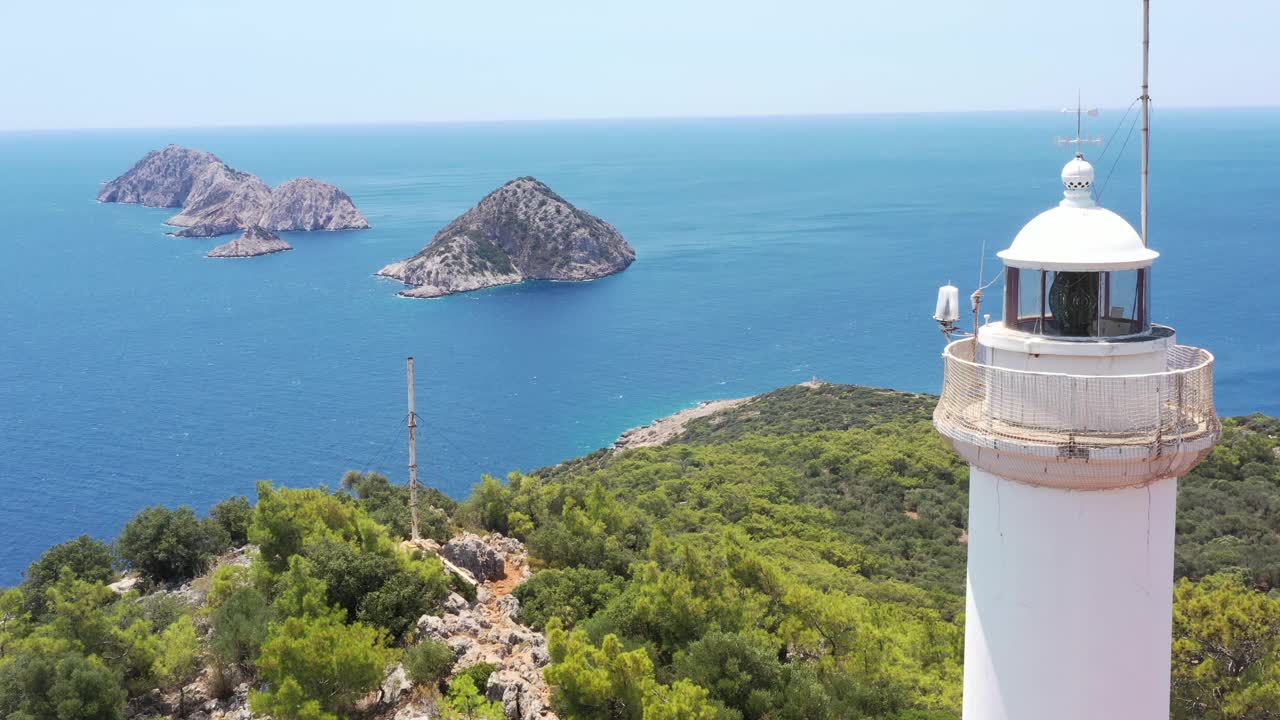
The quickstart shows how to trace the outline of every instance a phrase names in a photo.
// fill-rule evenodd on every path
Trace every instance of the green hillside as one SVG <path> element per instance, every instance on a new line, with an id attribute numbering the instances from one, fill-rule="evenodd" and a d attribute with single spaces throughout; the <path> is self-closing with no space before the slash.
<path id="1" fill-rule="evenodd" d="M 547 633 L 553 706 L 564 720 L 954 720 L 960 716 L 968 469 L 929 425 L 934 397 L 852 386 L 808 385 L 784 388 L 691 423 L 668 446 L 605 451 L 501 481 L 485 477 L 461 505 L 433 491 L 425 493 L 424 533 L 442 541 L 465 527 L 500 532 L 525 541 L 537 573 L 516 591 L 522 621 Z M 259 486 L 257 501 L 232 497 L 201 518 L 188 508 L 144 508 L 111 545 L 86 536 L 54 547 L 28 569 L 21 586 L 0 592 L 0 718 L 7 720 L 107 720 L 184 713 L 182 688 L 198 677 L 213 697 L 245 696 L 253 711 L 283 720 L 391 717 L 397 710 L 376 692 L 389 664 L 401 661 L 414 683 L 414 697 L 434 703 L 443 718 L 496 718 L 503 708 L 480 697 L 492 666 L 453 667 L 455 651 L 414 631 L 419 616 L 441 613 L 453 592 L 472 592 L 437 560 L 400 545 L 408 530 L 407 489 L 377 475 L 348 473 L 338 491 Z M 1221 446 L 1183 483 L 1179 507 L 1172 706 L 1176 720 L 1280 720 L 1280 419 L 1254 416 L 1226 419 Z M 133 591 L 107 588 L 124 568 L 139 583 Z"/>
<path id="2" fill-rule="evenodd" d="M 462 508 L 461 519 L 522 538 L 548 569 L 519 590 L 528 620 L 548 626 L 559 653 L 549 676 L 561 686 L 560 707 L 567 717 L 643 717 L 634 703 L 623 708 L 609 696 L 635 684 L 654 683 L 653 702 L 691 682 L 707 690 L 715 712 L 706 716 L 758 718 L 958 717 L 962 653 L 967 468 L 930 427 L 933 397 L 853 386 L 790 386 L 692 423 L 671 445 L 604 452 L 527 474 L 512 474 L 504 484 L 488 478 Z M 1260 594 L 1277 584 L 1275 547 L 1280 534 L 1280 421 L 1259 416 L 1226 420 L 1222 447 L 1184 483 L 1179 520 L 1178 570 L 1193 581 L 1220 572 L 1207 587 L 1186 586 L 1180 600 L 1203 590 L 1213 603 L 1273 601 Z M 1211 643 L 1193 640 L 1197 629 L 1182 623 L 1178 717 L 1265 717 L 1254 710 L 1280 697 L 1280 684 L 1262 680 L 1258 668 L 1279 657 L 1274 636 L 1250 669 L 1213 665 Z M 1224 708 L 1243 697 L 1251 687 L 1245 709 L 1213 711 L 1206 695 Z M 1220 671 L 1233 676 L 1237 689 L 1215 683 Z"/>

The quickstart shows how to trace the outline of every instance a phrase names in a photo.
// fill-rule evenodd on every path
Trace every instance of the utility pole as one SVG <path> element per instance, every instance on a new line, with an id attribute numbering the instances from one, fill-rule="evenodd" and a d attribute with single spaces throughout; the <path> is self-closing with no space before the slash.
<path id="1" fill-rule="evenodd" d="M 415 407 L 414 359 L 411 355 L 407 360 L 408 406 L 409 476 L 411 527 L 411 540 L 415 542 L 420 540 L 418 505 L 418 486 L 416 452 L 416 431 L 417 425 Z"/>
<path id="2" fill-rule="evenodd" d="M 1149 30 L 1150 0 L 1143 0 L 1142 41 L 1142 84 L 1141 88 L 1142 116 L 1141 186 L 1140 201 L 1141 237 L 1144 247 L 1148 245 L 1148 218 L 1149 192 L 1148 188 L 1150 135 L 1149 120 L 1150 97 L 1149 92 L 1149 56 L 1150 34 Z"/>

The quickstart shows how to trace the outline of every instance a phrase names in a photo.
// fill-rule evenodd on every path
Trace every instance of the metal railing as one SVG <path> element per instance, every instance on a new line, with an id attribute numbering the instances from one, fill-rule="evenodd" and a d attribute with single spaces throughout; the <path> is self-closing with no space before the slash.
<path id="1" fill-rule="evenodd" d="M 1204 349 L 1179 345 L 1169 349 L 1165 371 L 1132 375 L 1090 376 L 1014 370 L 976 362 L 973 338 L 952 342 L 944 352 L 944 387 L 933 417 L 936 428 L 953 442 L 974 448 L 1021 453 L 1061 463 L 1107 460 L 1129 463 L 1165 463 L 1168 473 L 1199 462 L 1211 448 L 1220 430 L 1213 397 L 1213 355 Z M 1172 462 L 1184 447 L 1199 456 Z"/>

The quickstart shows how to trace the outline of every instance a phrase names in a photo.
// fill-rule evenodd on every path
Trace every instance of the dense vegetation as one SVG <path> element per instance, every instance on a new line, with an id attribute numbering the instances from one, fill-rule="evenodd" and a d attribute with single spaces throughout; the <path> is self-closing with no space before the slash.
<path id="1" fill-rule="evenodd" d="M 785 388 L 728 411 L 695 421 L 669 446 L 596 454 L 502 482 L 485 479 L 461 509 L 460 518 L 523 538 L 547 569 L 519 589 L 525 620 L 550 632 L 558 706 L 567 718 L 644 718 L 678 699 L 693 708 L 686 717 L 750 718 L 958 717 L 962 644 L 967 470 L 930 427 L 931 397 L 831 385 Z M 1265 593 L 1275 587 L 1280 526 L 1280 421 L 1256 416 L 1227 420 L 1221 448 L 1182 485 L 1178 551 L 1179 585 L 1174 703 L 1176 718 L 1269 718 L 1280 701 L 1280 633 L 1280 601 Z"/>
<path id="2" fill-rule="evenodd" d="M 933 398 L 846 386 L 790 387 L 694 423 L 669 446 L 592 455 L 503 481 L 485 478 L 461 506 L 436 492 L 424 498 L 424 533 L 441 540 L 463 525 L 523 538 L 541 570 L 518 590 L 523 621 L 547 633 L 553 662 L 546 670 L 562 718 L 734 720 L 851 718 L 958 719 L 962 654 L 967 470 L 928 424 Z M 254 710 L 284 720 L 363 716 L 388 664 L 399 660 L 418 686 L 438 689 L 445 717 L 496 717 L 501 711 L 482 697 L 490 666 L 458 668 L 448 646 L 414 637 L 414 622 L 455 586 L 436 559 L 405 551 L 398 541 L 408 532 L 407 491 L 378 475 L 348 473 L 337 492 L 259 485 L 257 503 L 234 497 L 200 517 L 188 508 L 144 508 L 111 545 L 84 536 L 52 548 L 28 569 L 22 585 L 0 593 L 0 719 L 122 718 L 125 702 L 142 703 L 152 687 L 169 688 L 182 713 L 181 687 L 200 673 L 222 694 L 249 679 Z M 1280 720 L 1280 419 L 1255 416 L 1227 420 L 1220 449 L 1181 485 L 1172 706 L 1176 720 Z M 122 569 L 141 575 L 143 592 L 110 590 Z M 248 542 L 258 549 L 248 556 L 225 553 Z"/>
<path id="3" fill-rule="evenodd" d="M 254 711 L 282 720 L 318 720 L 362 714 L 390 665 L 407 652 L 424 689 L 444 680 L 453 663 L 441 664 L 440 647 L 415 644 L 411 631 L 418 617 L 435 609 L 455 583 L 436 558 L 404 550 L 392 528 L 407 524 L 403 492 L 378 475 L 347 474 L 342 492 L 279 488 L 260 482 L 256 505 L 239 497 L 220 503 L 202 520 L 189 508 L 145 508 L 128 523 L 113 547 L 84 536 L 50 549 L 28 569 L 23 584 L 0 594 L 0 718 L 7 720 L 99 720 L 121 718 L 128 700 L 143 714 L 160 711 L 149 691 L 157 687 L 177 690 L 177 716 L 185 713 L 183 688 L 202 672 L 214 695 L 224 698 L 244 679 L 260 689 L 249 696 Z M 475 672 L 462 672 L 439 701 L 445 717 L 489 718 L 498 711 L 477 692 Z M 445 535 L 445 511 L 455 507 L 448 499 L 428 492 L 426 500 L 436 506 L 425 525 L 432 534 Z M 135 571 L 146 594 L 107 587 L 121 568 Z M 259 549 L 251 558 L 228 554 L 211 574 L 199 578 L 222 553 L 250 541 Z"/>

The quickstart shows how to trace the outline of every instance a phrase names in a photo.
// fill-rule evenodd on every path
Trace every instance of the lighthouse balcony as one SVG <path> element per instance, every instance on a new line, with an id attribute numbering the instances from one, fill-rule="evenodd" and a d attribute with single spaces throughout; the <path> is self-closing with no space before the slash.
<path id="1" fill-rule="evenodd" d="M 1204 349 L 1173 344 L 1168 348 L 1164 371 L 1125 375 L 1079 375 L 1009 369 L 982 362 L 981 347 L 972 338 L 952 342 L 944 352 L 944 387 L 933 418 L 936 427 L 969 463 L 1000 476 L 1033 485 L 1078 490 L 1100 490 L 1141 485 L 1185 474 L 1207 456 L 1221 431 L 1213 399 L 1213 355 Z"/>

